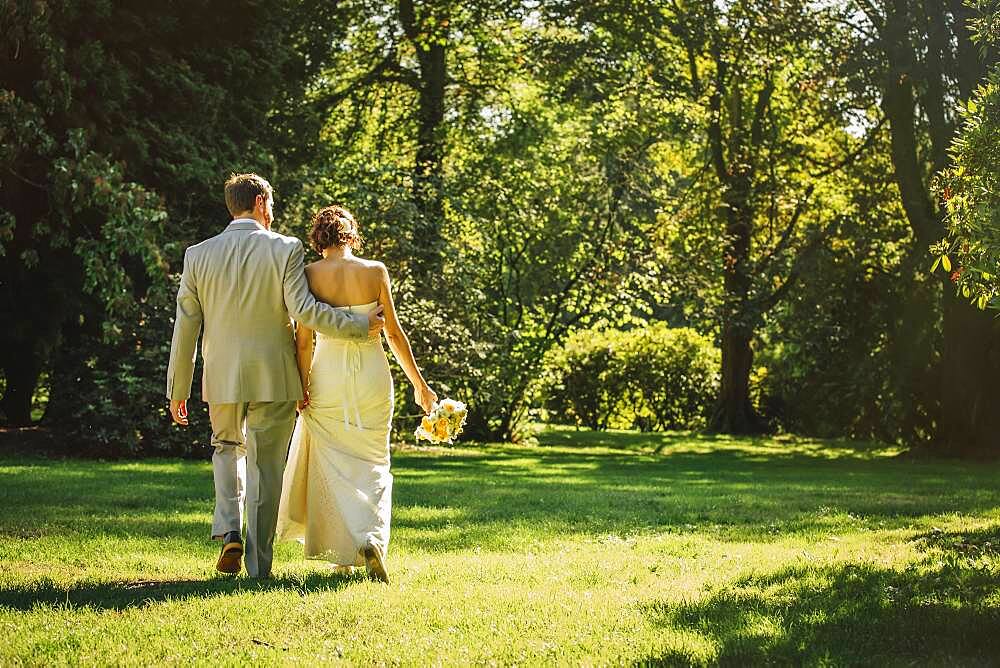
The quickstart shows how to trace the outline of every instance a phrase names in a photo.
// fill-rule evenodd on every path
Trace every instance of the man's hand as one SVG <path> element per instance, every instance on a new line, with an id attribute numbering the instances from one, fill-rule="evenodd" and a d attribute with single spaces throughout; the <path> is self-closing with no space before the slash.
<path id="1" fill-rule="evenodd" d="M 378 336 L 384 326 L 385 321 L 383 315 L 384 309 L 383 305 L 378 305 L 377 308 L 368 314 L 368 320 L 369 324 L 368 335 L 370 339 Z"/>
<path id="2" fill-rule="evenodd" d="M 188 417 L 188 411 L 186 405 L 186 400 L 170 400 L 170 412 L 174 422 L 182 426 L 186 426 L 189 424 Z"/>

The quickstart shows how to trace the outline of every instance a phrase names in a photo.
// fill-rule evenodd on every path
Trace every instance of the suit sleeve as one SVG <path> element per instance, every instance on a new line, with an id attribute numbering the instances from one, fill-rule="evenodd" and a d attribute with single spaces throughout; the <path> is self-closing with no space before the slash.
<path id="1" fill-rule="evenodd" d="M 186 251 L 183 270 L 177 296 L 177 306 L 167 376 L 167 398 L 174 400 L 184 400 L 190 398 L 197 348 L 197 343 L 203 321 L 203 315 L 188 253 Z"/>
<path id="2" fill-rule="evenodd" d="M 344 339 L 359 340 L 367 338 L 368 330 L 368 319 L 366 315 L 349 313 L 331 308 L 326 304 L 317 301 L 309 289 L 305 275 L 304 254 L 301 242 L 295 239 L 286 267 L 284 278 L 284 297 L 287 310 L 294 320 L 328 336 Z"/>

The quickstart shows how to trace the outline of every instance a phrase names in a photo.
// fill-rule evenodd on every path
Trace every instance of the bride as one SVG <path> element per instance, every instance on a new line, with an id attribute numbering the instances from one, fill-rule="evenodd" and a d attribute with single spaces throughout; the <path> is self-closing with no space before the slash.
<path id="1" fill-rule="evenodd" d="M 313 331 L 299 323 L 295 334 L 299 369 L 305 395 L 292 439 L 282 487 L 277 532 L 278 539 L 302 541 L 307 558 L 323 559 L 340 566 L 366 566 L 371 576 L 388 583 L 385 559 L 389 540 L 392 480 L 390 469 L 389 438 L 393 407 L 393 384 L 380 336 L 359 342 L 317 335 L 314 354 Z M 364 315 L 382 305 L 385 312 L 385 335 L 392 352 L 413 385 L 415 400 L 427 414 L 437 398 L 418 370 L 408 339 L 396 317 L 388 274 L 383 263 L 356 257 L 352 252 L 361 248 L 362 239 L 352 213 L 341 207 L 331 205 L 314 215 L 309 241 L 324 257 L 305 268 L 310 289 L 319 301 Z"/>

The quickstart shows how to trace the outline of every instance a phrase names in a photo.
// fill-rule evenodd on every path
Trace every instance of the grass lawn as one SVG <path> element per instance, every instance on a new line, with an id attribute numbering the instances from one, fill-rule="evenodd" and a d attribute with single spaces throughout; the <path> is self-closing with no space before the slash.
<path id="1" fill-rule="evenodd" d="M 217 544 L 207 540 L 213 500 L 209 463 L 174 460 L 119 462 L 0 458 L 0 663 L 174 663 L 535 664 L 740 664 L 765 662 L 819 664 L 1000 664 L 1000 465 L 912 460 L 863 445 L 792 439 L 742 440 L 677 435 L 604 434 L 553 427 L 540 433 L 538 447 L 490 446 L 394 453 L 395 503 L 389 561 L 391 586 L 326 571 L 321 563 L 304 561 L 298 545 L 280 545 L 271 582 L 214 575 Z"/>

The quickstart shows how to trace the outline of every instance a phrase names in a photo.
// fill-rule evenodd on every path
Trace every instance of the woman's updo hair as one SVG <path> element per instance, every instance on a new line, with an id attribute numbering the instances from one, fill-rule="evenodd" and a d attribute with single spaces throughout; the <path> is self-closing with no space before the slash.
<path id="1" fill-rule="evenodd" d="M 313 217 L 309 239 L 313 248 L 320 253 L 327 248 L 347 245 L 356 251 L 362 249 L 363 241 L 357 223 L 350 211 L 340 206 L 332 205 L 319 210 Z"/>

